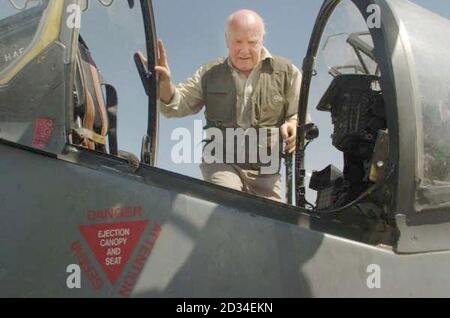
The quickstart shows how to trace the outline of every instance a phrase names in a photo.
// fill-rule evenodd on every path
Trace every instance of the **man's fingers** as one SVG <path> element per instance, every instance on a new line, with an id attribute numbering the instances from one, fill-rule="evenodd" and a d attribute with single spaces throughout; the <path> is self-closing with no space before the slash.
<path id="1" fill-rule="evenodd" d="M 289 123 L 287 126 L 287 131 L 289 136 L 294 136 L 296 135 L 296 131 L 297 129 L 296 125 Z"/>
<path id="2" fill-rule="evenodd" d="M 158 75 L 163 79 L 168 78 L 170 78 L 170 74 L 166 67 L 160 66 L 155 66 L 155 70 Z"/>
<path id="3" fill-rule="evenodd" d="M 286 152 L 289 154 L 293 153 L 295 150 L 295 144 L 294 146 L 288 147 L 286 148 Z"/>
<path id="4" fill-rule="evenodd" d="M 289 125 L 288 127 L 288 131 L 289 135 L 295 135 L 296 133 L 296 127 L 292 125 Z"/>
<path id="5" fill-rule="evenodd" d="M 159 40 L 157 41 L 158 51 L 157 59 L 158 63 L 156 64 L 161 65 L 162 56 L 163 46 L 164 46 L 161 40 Z"/>
<path id="6" fill-rule="evenodd" d="M 286 150 L 289 150 L 295 147 L 296 143 L 296 139 L 295 136 L 292 136 L 288 137 L 285 141 L 285 146 Z"/>
<path id="7" fill-rule="evenodd" d="M 294 152 L 295 151 L 296 143 L 296 125 L 286 124 L 282 126 L 281 132 L 285 145 L 285 153 L 290 154 Z"/>
<path id="8" fill-rule="evenodd" d="M 287 139 L 284 140 L 288 143 L 294 143 L 296 140 L 296 136 L 294 135 L 289 136 Z"/>
<path id="9" fill-rule="evenodd" d="M 289 154 L 290 154 L 295 150 L 295 146 L 286 146 L 285 149 L 284 153 Z"/>
<path id="10" fill-rule="evenodd" d="M 159 66 L 163 66 L 167 67 L 168 65 L 166 52 L 165 47 L 162 41 L 163 40 L 158 40 L 158 47 L 159 53 L 158 64 Z"/>
<path id="11" fill-rule="evenodd" d="M 295 150 L 296 146 L 296 145 L 295 141 L 288 141 L 286 144 L 285 148 L 285 152 L 290 153 L 291 153 Z"/>
<path id="12" fill-rule="evenodd" d="M 280 132 L 283 139 L 284 140 L 286 140 L 289 136 L 288 131 L 288 127 L 286 125 L 282 125 L 280 128 Z"/>
<path id="13" fill-rule="evenodd" d="M 146 58 L 145 57 L 142 52 L 138 51 L 137 53 L 139 56 L 141 60 L 144 64 L 147 68 L 148 66 L 148 62 Z"/>

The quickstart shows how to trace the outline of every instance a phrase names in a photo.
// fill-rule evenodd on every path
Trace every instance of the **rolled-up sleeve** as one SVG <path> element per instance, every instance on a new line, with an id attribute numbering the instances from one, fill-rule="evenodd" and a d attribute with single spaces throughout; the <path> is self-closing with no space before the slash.
<path id="1" fill-rule="evenodd" d="M 183 117 L 200 112 L 204 105 L 203 93 L 201 84 L 202 78 L 205 72 L 205 67 L 201 66 L 193 76 L 175 87 L 175 92 L 170 103 L 167 104 L 158 99 L 158 105 L 161 112 L 165 117 L 170 118 Z"/>

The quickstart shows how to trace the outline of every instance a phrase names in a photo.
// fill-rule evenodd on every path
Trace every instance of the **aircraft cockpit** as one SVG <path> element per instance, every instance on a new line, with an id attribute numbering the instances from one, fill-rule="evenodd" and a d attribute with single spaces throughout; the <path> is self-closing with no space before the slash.
<path id="1" fill-rule="evenodd" d="M 156 80 L 145 76 L 150 73 L 134 55 L 138 50 L 149 55 L 149 68 L 153 64 L 155 35 L 149 2 L 102 0 L 98 1 L 8 0 L 2 6 L 0 17 L 0 86 L 5 97 L 13 107 L 2 105 L 0 121 L 2 125 L 1 138 L 48 151 L 59 153 L 69 144 L 139 162 L 156 163 L 156 155 L 158 116 L 153 101 L 156 94 Z M 56 110 L 54 104 L 68 105 Z M 153 113 L 143 117 L 148 111 Z"/>
<path id="2" fill-rule="evenodd" d="M 308 112 L 321 132 L 308 135 L 306 122 L 300 122 L 293 176 L 286 174 L 291 207 L 297 214 L 332 220 L 348 228 L 356 228 L 363 242 L 387 243 L 401 251 L 437 250 L 449 243 L 446 235 L 438 244 L 430 238 L 433 233 L 426 226 L 436 223 L 442 224 L 442 233 L 447 233 L 450 217 L 448 213 L 450 188 L 450 133 L 448 39 L 449 21 L 406 0 L 325 0 L 317 17 L 302 68 L 303 78 L 299 108 L 299 119 L 306 120 Z M 151 1 L 75 0 L 8 0 L 0 3 L 0 140 L 77 162 L 73 157 L 94 153 L 121 165 L 124 159 L 135 162 L 135 167 L 156 166 L 159 123 L 157 107 L 157 78 L 152 72 L 157 57 L 155 20 Z M 148 66 L 135 54 L 140 51 L 148 60 Z M 374 241 L 366 237 L 364 233 L 375 234 Z M 418 237 L 422 245 L 417 245 L 413 237 Z"/>

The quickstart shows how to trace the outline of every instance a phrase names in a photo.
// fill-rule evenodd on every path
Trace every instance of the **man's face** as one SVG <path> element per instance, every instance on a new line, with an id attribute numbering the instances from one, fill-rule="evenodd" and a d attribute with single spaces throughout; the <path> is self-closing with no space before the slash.
<path id="1" fill-rule="evenodd" d="M 263 44 L 263 39 L 262 30 L 256 27 L 242 28 L 244 27 L 235 26 L 237 27 L 230 27 L 228 31 L 227 44 L 229 51 L 229 55 L 233 66 L 242 72 L 248 75 L 260 61 Z"/>

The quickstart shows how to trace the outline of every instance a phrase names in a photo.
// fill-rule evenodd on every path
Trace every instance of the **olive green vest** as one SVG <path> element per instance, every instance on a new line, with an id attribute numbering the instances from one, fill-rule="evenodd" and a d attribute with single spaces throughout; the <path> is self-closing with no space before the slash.
<path id="1" fill-rule="evenodd" d="M 280 127 L 284 122 L 287 115 L 294 115 L 292 114 L 286 114 L 288 103 L 286 99 L 286 93 L 293 76 L 293 68 L 291 63 L 287 59 L 280 57 L 273 57 L 273 59 L 265 59 L 262 64 L 260 77 L 251 97 L 252 109 L 252 127 L 258 128 L 263 127 Z M 220 128 L 237 127 L 236 110 L 236 88 L 230 67 L 227 59 L 224 62 L 213 67 L 205 73 L 202 79 L 202 86 L 206 110 L 207 127 L 216 127 Z"/>
<path id="2" fill-rule="evenodd" d="M 257 84 L 253 91 L 251 98 L 252 116 L 251 121 L 252 127 L 257 129 L 272 128 L 279 128 L 285 121 L 287 117 L 294 114 L 287 114 L 288 102 L 286 98 L 286 94 L 293 77 L 293 70 L 292 63 L 283 57 L 274 57 L 265 59 L 261 67 L 260 76 Z M 202 79 L 202 87 L 206 110 L 205 114 L 207 123 L 206 128 L 214 127 L 219 129 L 232 128 L 238 128 L 236 112 L 237 95 L 236 88 L 231 69 L 226 58 L 222 63 L 214 66 L 206 72 Z M 259 170 L 260 163 L 254 164 L 238 164 L 243 168 L 248 169 Z M 246 154 L 249 148 L 247 146 Z"/>

